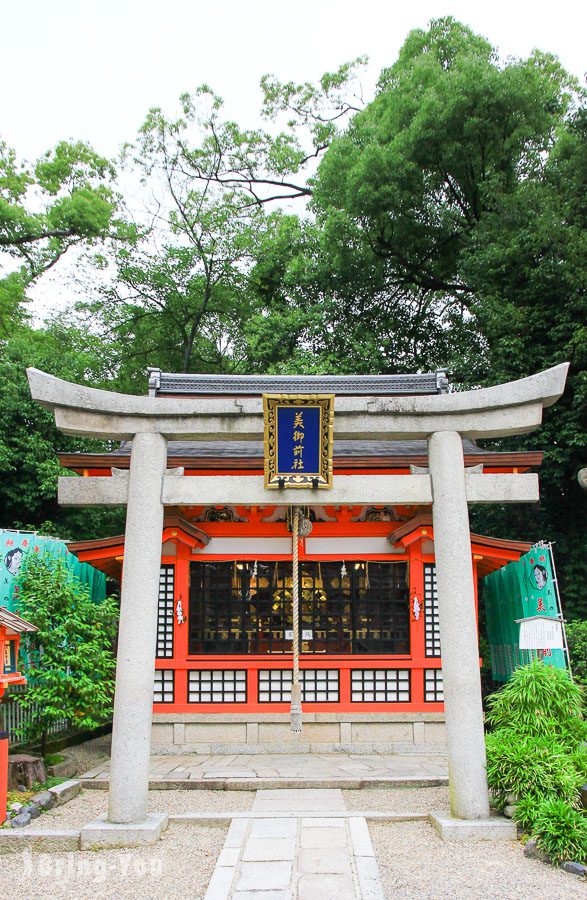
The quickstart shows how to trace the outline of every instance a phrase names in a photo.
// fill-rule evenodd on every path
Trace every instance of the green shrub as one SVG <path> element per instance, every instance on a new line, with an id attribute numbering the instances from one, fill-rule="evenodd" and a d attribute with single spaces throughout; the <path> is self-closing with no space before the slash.
<path id="1" fill-rule="evenodd" d="M 496 730 L 486 736 L 488 783 L 498 809 L 505 806 L 507 793 L 515 794 L 518 799 L 513 819 L 535 837 L 540 848 L 557 863 L 570 859 L 583 862 L 587 854 L 587 818 L 579 809 L 579 790 L 587 775 L 587 751 L 584 744 L 587 738 L 587 725 L 582 716 L 583 698 L 582 689 L 570 679 L 566 671 L 550 668 L 537 660 L 515 671 L 510 680 L 501 690 L 488 699 L 488 721 Z"/>
<path id="2" fill-rule="evenodd" d="M 513 816 L 515 822 L 522 826 L 525 832 L 532 833 L 534 825 L 542 800 L 537 800 L 533 795 L 519 800 L 516 806 Z"/>
<path id="3" fill-rule="evenodd" d="M 560 863 L 569 860 L 583 863 L 587 862 L 587 818 L 583 812 L 575 809 L 562 799 L 548 799 L 539 804 L 534 820 L 532 831 L 539 847 L 550 856 L 553 861 Z"/>
<path id="4" fill-rule="evenodd" d="M 566 625 L 566 631 L 571 665 L 571 669 L 575 678 L 584 685 L 587 685 L 587 620 L 577 620 Z"/>
<path id="5" fill-rule="evenodd" d="M 26 665 L 28 684 L 27 693 L 19 696 L 19 706 L 35 710 L 35 718 L 25 732 L 27 739 L 41 737 L 41 752 L 44 756 L 46 738 L 56 720 L 66 719 L 81 729 L 94 729 L 111 716 L 114 687 L 115 660 L 112 650 L 112 642 L 116 632 L 117 610 L 114 601 L 108 599 L 99 604 L 91 603 L 88 591 L 72 573 L 63 560 L 38 557 L 30 553 L 19 573 L 19 613 L 28 621 L 37 626 L 38 631 L 23 635 L 21 649 Z"/>
<path id="6" fill-rule="evenodd" d="M 583 697 L 581 688 L 570 679 L 566 671 L 545 666 L 539 659 L 515 670 L 509 682 L 500 690 L 488 698 L 488 721 L 496 730 L 509 729 L 521 734 L 540 736 L 549 734 L 562 740 L 569 749 L 574 749 L 584 730 L 584 723 L 582 719 Z"/>
<path id="7" fill-rule="evenodd" d="M 587 720 L 576 718 L 570 718 L 565 722 L 553 724 L 551 727 L 558 732 L 562 741 L 572 749 L 584 742 L 587 742 Z"/>
<path id="8" fill-rule="evenodd" d="M 570 755 L 571 760 L 583 783 L 587 781 L 587 747 L 583 745 L 577 747 Z"/>
<path id="9" fill-rule="evenodd" d="M 557 742 L 549 735 L 535 735 L 513 734 L 510 730 L 502 729 L 488 735 L 486 739 L 488 784 L 494 795 L 495 806 L 503 808 L 507 793 L 514 793 L 521 799 L 527 799 L 539 802 L 550 797 L 559 798 L 573 804 L 578 802 L 578 792 L 582 782 L 582 778 L 565 746 Z"/>

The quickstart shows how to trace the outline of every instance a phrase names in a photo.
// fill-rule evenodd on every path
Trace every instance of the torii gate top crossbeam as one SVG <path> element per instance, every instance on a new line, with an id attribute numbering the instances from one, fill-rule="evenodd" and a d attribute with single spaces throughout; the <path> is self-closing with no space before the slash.
<path id="1" fill-rule="evenodd" d="M 543 407 L 552 405 L 563 393 L 569 364 L 565 363 L 521 380 L 478 390 L 430 396 L 362 397 L 337 397 L 335 401 L 335 438 L 340 439 L 421 439 L 440 431 L 455 431 L 471 439 L 497 437 L 529 432 L 541 424 Z M 262 403 L 260 398 L 158 398 L 129 395 L 95 389 L 64 381 L 34 368 L 27 369 L 32 398 L 54 411 L 57 428 L 69 434 L 108 439 L 131 439 L 137 433 L 158 433 L 170 440 L 258 440 L 262 430 Z"/>

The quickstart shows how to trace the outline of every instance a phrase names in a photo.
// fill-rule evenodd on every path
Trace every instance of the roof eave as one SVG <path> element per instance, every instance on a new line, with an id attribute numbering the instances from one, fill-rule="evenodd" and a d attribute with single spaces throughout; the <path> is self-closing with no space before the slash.
<path id="1" fill-rule="evenodd" d="M 427 455 L 415 454 L 398 456 L 334 456 L 334 464 L 336 469 L 395 468 L 409 467 L 411 465 L 428 466 Z M 543 456 L 542 451 L 525 451 L 505 453 L 485 452 L 481 451 L 474 454 L 465 454 L 465 465 L 470 466 L 482 464 L 491 467 L 524 468 L 541 466 Z M 168 458 L 169 467 L 182 467 L 192 469 L 240 469 L 263 468 L 263 457 L 199 457 L 175 455 Z M 61 453 L 57 454 L 61 464 L 65 468 L 76 470 L 88 468 L 96 469 L 125 468 L 130 467 L 130 451 L 128 454 Z"/>

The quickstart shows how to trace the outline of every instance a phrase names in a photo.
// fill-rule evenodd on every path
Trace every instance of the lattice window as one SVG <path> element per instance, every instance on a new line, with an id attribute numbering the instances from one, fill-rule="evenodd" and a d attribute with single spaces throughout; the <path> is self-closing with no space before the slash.
<path id="1" fill-rule="evenodd" d="M 302 686 L 302 698 L 304 702 L 339 702 L 339 670 L 304 670 L 301 672 Z"/>
<path id="2" fill-rule="evenodd" d="M 429 669 L 424 671 L 424 697 L 426 702 L 443 702 L 444 698 L 443 687 L 443 678 L 441 669 Z"/>
<path id="3" fill-rule="evenodd" d="M 342 561 L 303 561 L 300 567 L 300 632 L 302 653 L 409 655 L 410 650 L 407 563 L 354 561 L 343 567 Z M 291 562 L 279 561 L 192 562 L 190 566 L 189 654 L 259 654 L 292 652 L 292 577 Z"/>
<path id="4" fill-rule="evenodd" d="M 174 703 L 174 670 L 156 670 L 154 680 L 153 703 Z"/>
<path id="5" fill-rule="evenodd" d="M 157 658 L 172 658 L 174 650 L 173 644 L 174 614 L 174 577 L 175 571 L 173 565 L 161 566 L 160 572 L 158 604 L 157 638 L 156 653 Z"/>
<path id="6" fill-rule="evenodd" d="M 425 655 L 428 657 L 440 657 L 441 653 L 437 587 L 436 573 L 436 569 L 434 565 L 424 565 L 424 607 L 425 629 Z"/>
<path id="7" fill-rule="evenodd" d="M 188 672 L 188 703 L 245 703 L 247 699 L 247 687 L 246 670 L 197 670 Z"/>
<path id="8" fill-rule="evenodd" d="M 410 670 L 371 669 L 351 671 L 351 699 L 355 702 L 410 702 Z"/>
<path id="9" fill-rule="evenodd" d="M 319 702 L 339 702 L 339 670 L 301 670 L 300 675 L 302 686 L 302 701 L 306 703 Z M 262 703 L 289 703 L 291 699 L 292 670 L 259 670 L 258 701 Z"/>
<path id="10" fill-rule="evenodd" d="M 265 702 L 289 702 L 291 698 L 292 672 L 289 670 L 259 670 L 258 675 L 258 700 L 260 703 Z"/>

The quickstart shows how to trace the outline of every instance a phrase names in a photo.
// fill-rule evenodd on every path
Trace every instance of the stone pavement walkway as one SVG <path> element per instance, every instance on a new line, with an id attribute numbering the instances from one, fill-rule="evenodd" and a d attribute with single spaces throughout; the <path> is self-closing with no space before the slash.
<path id="1" fill-rule="evenodd" d="M 171 787 L 186 788 L 192 787 L 223 788 L 230 786 L 254 789 L 283 787 L 293 784 L 301 788 L 317 785 L 324 787 L 373 787 L 386 784 L 416 784 L 429 785 L 447 783 L 448 773 L 446 756 L 439 754 L 354 754 L 342 752 L 295 754 L 185 755 L 158 755 L 151 757 L 150 776 L 150 789 Z M 92 769 L 80 777 L 86 788 L 107 788 L 109 774 L 107 762 Z"/>
<path id="2" fill-rule="evenodd" d="M 267 817 L 233 820 L 207 890 L 204 900 L 327 900 L 382 900 L 383 892 L 366 819 L 360 816 L 347 817 L 342 792 L 338 789 L 258 790 L 252 809 L 253 814 L 267 812 Z"/>

